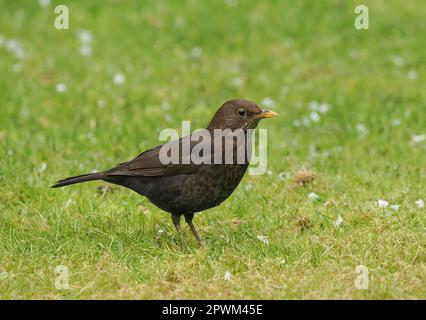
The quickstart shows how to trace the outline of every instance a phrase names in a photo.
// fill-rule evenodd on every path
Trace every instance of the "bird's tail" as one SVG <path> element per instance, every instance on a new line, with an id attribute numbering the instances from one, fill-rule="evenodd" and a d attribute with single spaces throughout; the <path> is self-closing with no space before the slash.
<path id="1" fill-rule="evenodd" d="M 61 187 L 78 183 L 96 180 L 100 180 L 104 178 L 105 176 L 105 172 L 97 172 L 99 173 L 94 173 L 79 175 L 80 176 L 69 177 L 62 180 L 60 180 L 53 185 L 52 188 L 57 188 Z"/>

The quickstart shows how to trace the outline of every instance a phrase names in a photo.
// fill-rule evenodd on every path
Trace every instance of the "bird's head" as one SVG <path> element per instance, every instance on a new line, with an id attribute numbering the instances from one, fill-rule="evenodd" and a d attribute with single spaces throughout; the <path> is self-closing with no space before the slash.
<path id="1" fill-rule="evenodd" d="M 240 99 L 226 101 L 217 111 L 216 111 L 208 127 L 209 130 L 220 129 L 229 129 L 233 130 L 241 129 L 246 130 L 255 128 L 260 120 L 266 118 L 270 118 L 278 116 L 278 113 L 262 109 L 252 101 Z"/>

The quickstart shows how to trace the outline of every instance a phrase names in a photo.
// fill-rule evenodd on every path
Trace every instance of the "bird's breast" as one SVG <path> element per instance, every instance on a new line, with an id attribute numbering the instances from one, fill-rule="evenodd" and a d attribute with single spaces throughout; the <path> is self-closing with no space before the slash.
<path id="1" fill-rule="evenodd" d="M 248 164 L 240 165 L 202 165 L 196 173 L 184 175 L 173 176 L 160 178 L 162 182 L 156 190 L 146 195 L 151 201 L 162 209 L 169 212 L 176 213 L 193 213 L 205 210 L 214 207 L 218 205 L 228 198 L 239 184 L 247 168 Z"/>

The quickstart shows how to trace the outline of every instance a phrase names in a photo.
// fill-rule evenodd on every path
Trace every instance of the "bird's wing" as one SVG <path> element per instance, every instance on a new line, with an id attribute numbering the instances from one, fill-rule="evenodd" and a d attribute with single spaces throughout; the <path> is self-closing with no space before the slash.
<path id="1" fill-rule="evenodd" d="M 187 136 L 182 138 L 148 150 L 142 153 L 132 160 L 121 164 L 106 173 L 111 176 L 144 176 L 148 177 L 169 176 L 181 174 L 187 174 L 196 172 L 200 166 L 189 161 L 190 157 L 190 152 L 182 152 L 182 141 L 188 139 L 190 146 L 190 151 L 196 143 L 190 141 L 190 137 Z M 166 154 L 161 149 L 164 145 L 170 150 L 179 147 L 179 162 L 166 163 L 162 157 Z"/>

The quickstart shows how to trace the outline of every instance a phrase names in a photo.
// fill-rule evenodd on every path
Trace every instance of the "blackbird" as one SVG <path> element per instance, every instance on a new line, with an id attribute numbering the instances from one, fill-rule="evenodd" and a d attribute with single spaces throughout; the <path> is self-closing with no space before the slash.
<path id="1" fill-rule="evenodd" d="M 202 241 L 192 222 L 195 213 L 217 206 L 227 199 L 239 184 L 246 171 L 251 156 L 251 152 L 244 152 L 244 157 L 238 157 L 241 147 L 251 146 L 251 133 L 261 119 L 278 116 L 277 112 L 263 110 L 252 101 L 237 99 L 227 101 L 217 110 L 208 126 L 204 131 L 213 135 L 222 132 L 228 132 L 221 136 L 220 140 L 208 139 L 203 136 L 193 140 L 195 133 L 145 151 L 132 160 L 122 163 L 111 169 L 102 172 L 92 173 L 71 177 L 59 181 L 51 187 L 55 188 L 88 181 L 101 180 L 126 187 L 149 199 L 154 205 L 171 214 L 172 221 L 179 234 L 183 239 L 183 235 L 180 224 L 182 214 L 200 245 Z M 173 150 L 178 150 L 176 161 L 164 161 L 165 156 L 169 156 Z M 196 157 L 192 157 L 198 144 L 198 155 L 205 161 L 196 161 Z M 242 133 L 243 140 L 237 138 L 236 131 Z M 233 135 L 229 144 L 225 141 L 229 134 Z M 227 151 L 232 151 L 231 157 L 226 158 Z M 190 147 L 184 148 L 185 142 Z"/>

